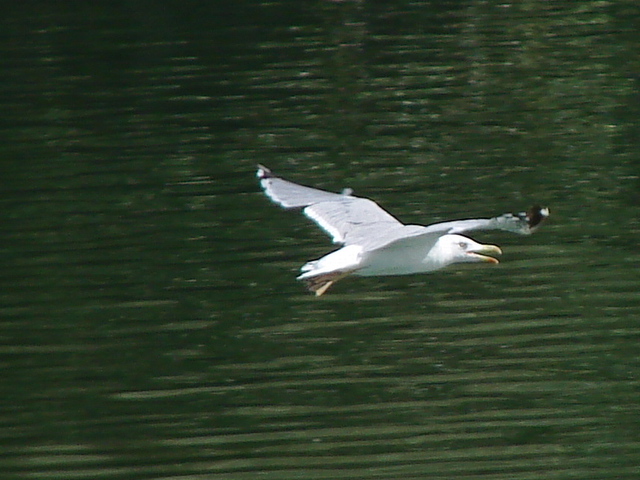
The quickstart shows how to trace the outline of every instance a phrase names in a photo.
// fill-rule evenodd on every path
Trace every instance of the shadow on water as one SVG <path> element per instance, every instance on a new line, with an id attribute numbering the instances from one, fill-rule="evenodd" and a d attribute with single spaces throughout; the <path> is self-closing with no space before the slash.
<path id="1" fill-rule="evenodd" d="M 87 4 L 77 10 L 43 5 L 36 12 L 16 5 L 5 15 L 1 62 L 10 75 L 3 82 L 5 141 L 2 148 L 3 212 L 0 343 L 3 360 L 0 468 L 8 478 L 357 479 L 405 478 L 583 479 L 636 478 L 639 449 L 638 384 L 638 233 L 637 110 L 635 6 L 602 2 L 530 2 L 525 5 L 409 2 L 377 6 L 355 1 L 292 5 L 277 2 L 219 7 L 145 9 Z M 375 200 L 407 224 L 521 211 L 534 201 L 550 205 L 554 217 L 538 234 L 525 238 L 487 231 L 473 237 L 504 247 L 500 266 L 451 269 L 431 275 L 343 280 L 318 300 L 294 280 L 300 265 L 329 251 L 328 239 L 299 214 L 279 210 L 261 195 L 253 172 L 258 161 L 297 181 L 338 192 L 345 186 Z"/>

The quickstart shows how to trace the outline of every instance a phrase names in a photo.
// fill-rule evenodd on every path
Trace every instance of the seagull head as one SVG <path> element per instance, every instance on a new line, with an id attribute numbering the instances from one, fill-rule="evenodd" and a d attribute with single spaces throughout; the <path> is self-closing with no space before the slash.
<path id="1" fill-rule="evenodd" d="M 448 234 L 441 237 L 438 242 L 437 249 L 441 258 L 445 264 L 479 262 L 491 263 L 495 264 L 499 263 L 497 259 L 489 255 L 499 255 L 503 253 L 497 245 L 491 245 L 481 244 L 465 236 L 454 234 Z"/>

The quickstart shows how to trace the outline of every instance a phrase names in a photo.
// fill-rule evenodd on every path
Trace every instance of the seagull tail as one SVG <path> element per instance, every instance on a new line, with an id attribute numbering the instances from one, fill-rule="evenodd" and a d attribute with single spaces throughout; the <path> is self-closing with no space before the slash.
<path id="1" fill-rule="evenodd" d="M 301 273 L 296 279 L 304 282 L 309 290 L 315 292 L 316 296 L 322 296 L 332 284 L 361 268 L 361 257 L 362 247 L 357 245 L 350 245 L 341 248 L 317 260 L 311 261 L 302 266 Z"/>

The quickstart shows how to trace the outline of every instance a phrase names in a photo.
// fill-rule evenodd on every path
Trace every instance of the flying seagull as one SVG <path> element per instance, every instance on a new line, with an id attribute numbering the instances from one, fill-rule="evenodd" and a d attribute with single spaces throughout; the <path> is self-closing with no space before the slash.
<path id="1" fill-rule="evenodd" d="M 341 244 L 341 248 L 302 266 L 301 273 L 296 279 L 303 281 L 317 296 L 323 295 L 332 284 L 348 275 L 367 276 L 400 275 L 431 272 L 455 263 L 483 262 L 497 264 L 498 260 L 493 257 L 502 253 L 498 246 L 480 244 L 460 233 L 474 230 L 502 230 L 525 235 L 533 233 L 549 215 L 549 209 L 534 205 L 527 213 L 512 214 L 508 213 L 488 219 L 473 219 L 449 221 L 425 226 L 403 224 L 370 199 L 353 196 L 349 188 L 340 193 L 333 193 L 296 184 L 274 175 L 266 166 L 258 165 L 257 176 L 266 195 L 277 204 L 287 209 L 302 208 L 305 215 L 316 223 L 331 236 L 334 243 Z"/>

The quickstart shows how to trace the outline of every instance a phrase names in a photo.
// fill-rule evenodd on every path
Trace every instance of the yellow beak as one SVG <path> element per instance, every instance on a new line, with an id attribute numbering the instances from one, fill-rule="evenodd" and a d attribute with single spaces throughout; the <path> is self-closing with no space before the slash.
<path id="1" fill-rule="evenodd" d="M 476 249 L 468 253 L 478 259 L 479 261 L 496 264 L 500 262 L 494 257 L 487 255 L 502 255 L 502 250 L 498 246 L 494 245 L 481 245 L 481 248 Z"/>

